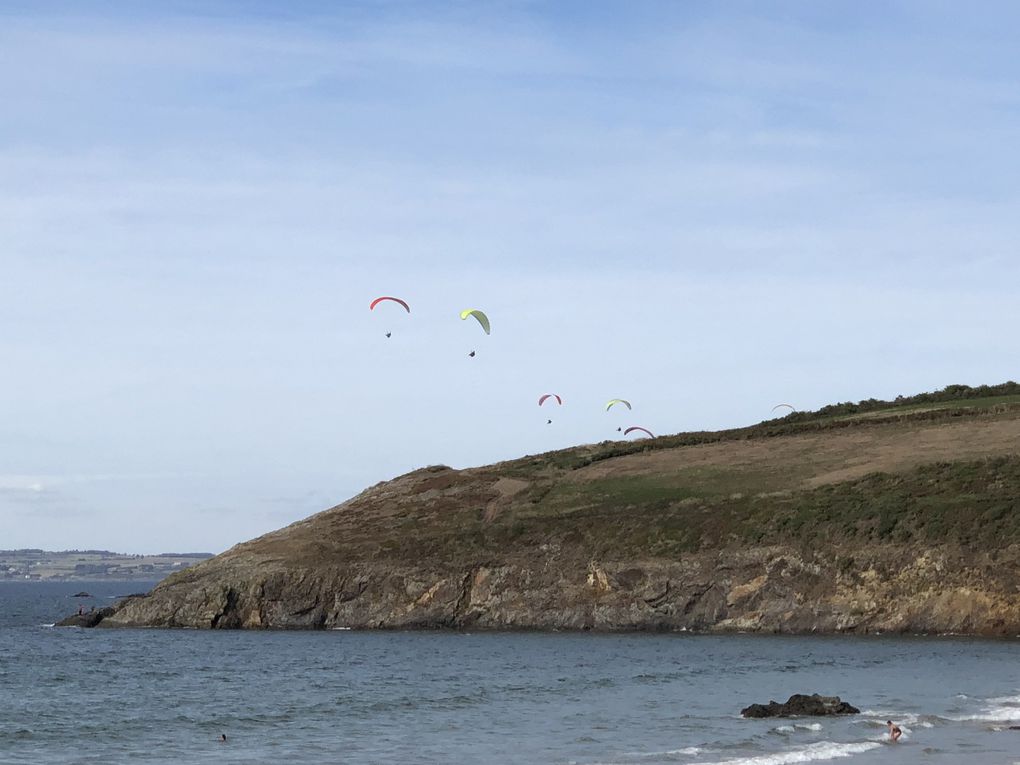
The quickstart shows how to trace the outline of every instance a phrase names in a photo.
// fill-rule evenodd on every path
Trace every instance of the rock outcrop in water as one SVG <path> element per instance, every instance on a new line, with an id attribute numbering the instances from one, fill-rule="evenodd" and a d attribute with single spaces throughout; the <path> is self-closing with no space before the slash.
<path id="1" fill-rule="evenodd" d="M 56 624 L 56 626 L 65 627 L 70 626 L 88 628 L 97 626 L 102 620 L 115 614 L 118 608 L 113 606 L 95 610 L 78 613 L 67 617 Z"/>
<path id="2" fill-rule="evenodd" d="M 99 625 L 277 629 L 386 628 L 727 631 L 783 632 L 1020 634 L 1020 406 L 1012 398 L 984 399 L 824 416 L 800 415 L 736 431 L 688 434 L 629 443 L 609 442 L 474 469 L 426 468 L 376 486 L 336 507 L 244 544 L 165 579 L 148 597 L 121 602 Z"/>
<path id="3" fill-rule="evenodd" d="M 837 696 L 830 696 L 795 694 L 790 696 L 787 702 L 781 704 L 771 699 L 767 705 L 759 704 L 752 704 L 740 711 L 743 717 L 752 718 L 848 715 L 861 713 L 859 709 L 842 700 Z"/>

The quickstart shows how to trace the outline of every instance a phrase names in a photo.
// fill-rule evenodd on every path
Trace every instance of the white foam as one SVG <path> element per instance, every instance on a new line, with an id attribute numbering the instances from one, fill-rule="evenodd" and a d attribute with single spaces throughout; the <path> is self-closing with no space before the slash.
<path id="1" fill-rule="evenodd" d="M 956 721 L 1010 722 L 1020 720 L 1020 696 L 991 697 L 987 702 L 988 706 L 978 712 L 971 714 L 947 716 L 947 718 Z"/>
<path id="2" fill-rule="evenodd" d="M 867 710 L 861 713 L 861 717 L 853 722 L 856 724 L 865 724 L 878 727 L 886 727 L 886 721 L 891 720 L 904 729 L 919 722 L 919 715 L 911 713 L 899 713 L 886 710 Z"/>
<path id="3" fill-rule="evenodd" d="M 960 722 L 969 721 L 1000 722 L 1012 722 L 1020 719 L 1020 708 L 1014 707 L 990 707 L 979 713 L 968 715 L 955 715 L 947 716 L 947 719 Z"/>
<path id="4" fill-rule="evenodd" d="M 809 724 L 796 724 L 795 728 L 803 730 L 818 731 L 822 730 L 822 723 L 811 723 Z"/>
<path id="5" fill-rule="evenodd" d="M 883 746 L 877 742 L 842 743 L 828 742 L 820 742 L 782 752 L 739 758 L 711 763 L 704 763 L 704 765 L 785 765 L 850 757 Z"/>

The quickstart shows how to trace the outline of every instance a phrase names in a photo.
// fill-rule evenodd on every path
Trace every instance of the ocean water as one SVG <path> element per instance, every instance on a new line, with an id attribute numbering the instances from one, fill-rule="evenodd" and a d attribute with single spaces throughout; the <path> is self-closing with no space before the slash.
<path id="1" fill-rule="evenodd" d="M 293 633 L 62 629 L 46 626 L 78 607 L 71 595 L 82 588 L 97 596 L 80 602 L 100 606 L 143 585 L 108 583 L 0 583 L 0 763 L 486 763 L 768 765 L 811 762 L 1000 765 L 1020 763 L 1020 718 L 1020 642 L 959 639 L 659 635 L 379 633 L 341 631 Z M 782 699 L 797 691 L 839 695 L 864 710 L 860 716 L 839 719 L 743 720 L 738 711 L 748 703 Z M 884 743 L 886 718 L 896 720 L 906 733 L 899 744 Z"/>

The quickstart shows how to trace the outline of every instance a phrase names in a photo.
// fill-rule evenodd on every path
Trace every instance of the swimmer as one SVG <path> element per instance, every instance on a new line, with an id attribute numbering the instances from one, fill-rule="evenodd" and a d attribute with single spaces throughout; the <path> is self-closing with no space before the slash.
<path id="1" fill-rule="evenodd" d="M 219 740 L 222 743 L 226 743 L 227 739 L 225 733 L 221 733 Z"/>
<path id="2" fill-rule="evenodd" d="M 895 743 L 901 737 L 902 733 L 901 729 L 891 721 L 887 721 L 887 725 L 889 729 L 889 735 L 891 742 Z"/>

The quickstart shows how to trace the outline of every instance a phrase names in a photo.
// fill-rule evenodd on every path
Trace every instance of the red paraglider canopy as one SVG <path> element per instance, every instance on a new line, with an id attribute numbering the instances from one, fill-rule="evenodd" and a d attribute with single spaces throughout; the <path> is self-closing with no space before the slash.
<path id="1" fill-rule="evenodd" d="M 373 310 L 381 301 L 392 301 L 397 303 L 403 307 L 409 314 L 410 312 L 409 306 L 404 300 L 394 297 L 386 296 L 382 296 L 373 300 L 370 305 L 370 310 Z"/>
<path id="2" fill-rule="evenodd" d="M 561 397 L 557 394 L 545 394 L 540 397 L 538 401 L 538 405 L 541 406 L 550 398 L 555 398 L 558 404 L 562 406 L 562 401 Z"/>
<path id="3" fill-rule="evenodd" d="M 634 431 L 640 431 L 648 435 L 649 437 L 654 438 L 654 435 L 650 431 L 645 428 L 637 426 L 633 426 L 628 428 L 624 431 L 624 435 L 627 435 Z"/>

